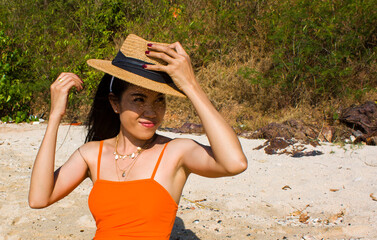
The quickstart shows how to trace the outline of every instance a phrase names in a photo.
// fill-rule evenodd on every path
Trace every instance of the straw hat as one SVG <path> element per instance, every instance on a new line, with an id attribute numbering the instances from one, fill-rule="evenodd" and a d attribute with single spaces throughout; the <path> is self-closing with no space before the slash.
<path id="1" fill-rule="evenodd" d="M 117 55 L 112 61 L 108 60 L 90 59 L 86 62 L 91 66 L 115 77 L 141 87 L 166 94 L 172 95 L 180 97 L 185 97 L 184 93 L 178 89 L 168 74 L 161 72 L 153 71 L 142 68 L 144 64 L 166 65 L 168 64 L 160 59 L 151 58 L 145 55 L 145 51 L 147 51 L 147 43 L 158 43 L 144 40 L 144 39 L 133 34 L 127 36 Z M 169 45 L 165 43 L 159 43 L 157 44 Z"/>

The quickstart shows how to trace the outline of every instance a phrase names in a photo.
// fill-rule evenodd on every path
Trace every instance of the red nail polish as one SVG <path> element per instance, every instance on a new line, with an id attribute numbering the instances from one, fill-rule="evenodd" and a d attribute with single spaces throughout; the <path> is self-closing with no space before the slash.
<path id="1" fill-rule="evenodd" d="M 152 47 L 152 43 L 148 43 L 147 45 L 148 47 Z"/>
<path id="2" fill-rule="evenodd" d="M 151 52 L 149 51 L 145 51 L 145 54 L 149 54 Z"/>
<path id="3" fill-rule="evenodd" d="M 147 65 L 143 64 L 142 66 L 144 69 L 147 68 Z"/>

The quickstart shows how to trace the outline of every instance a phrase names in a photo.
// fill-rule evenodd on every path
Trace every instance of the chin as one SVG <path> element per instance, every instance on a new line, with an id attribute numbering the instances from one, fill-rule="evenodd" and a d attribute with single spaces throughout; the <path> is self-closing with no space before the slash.
<path id="1" fill-rule="evenodd" d="M 156 130 L 149 130 L 151 131 L 146 131 L 139 135 L 140 140 L 148 140 L 152 138 L 156 133 Z"/>

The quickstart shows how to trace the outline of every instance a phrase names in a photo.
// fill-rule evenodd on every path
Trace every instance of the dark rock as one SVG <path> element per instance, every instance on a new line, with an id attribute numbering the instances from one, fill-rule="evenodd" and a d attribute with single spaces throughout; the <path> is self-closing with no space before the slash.
<path id="1" fill-rule="evenodd" d="M 264 149 L 266 153 L 271 155 L 272 154 L 276 154 L 277 152 L 277 150 L 285 149 L 286 148 L 290 145 L 294 144 L 294 142 L 293 141 L 289 141 L 281 138 L 276 138 L 269 140 L 269 145 Z"/>
<path id="2" fill-rule="evenodd" d="M 274 154 L 278 154 L 278 151 L 286 148 L 291 145 L 295 144 L 297 141 L 292 140 L 288 140 L 281 138 L 275 138 L 267 140 L 264 144 L 263 144 L 253 149 L 255 150 L 259 150 L 263 148 L 264 148 L 265 152 L 270 155 Z"/>
<path id="3" fill-rule="evenodd" d="M 279 138 L 290 139 L 294 138 L 303 140 L 316 139 L 318 135 L 318 132 L 314 126 L 307 124 L 300 120 L 291 119 L 282 123 L 277 123 L 273 122 L 257 130 L 251 134 L 250 138 L 254 138 L 256 139 L 260 138 L 269 139 Z"/>
<path id="4" fill-rule="evenodd" d="M 172 132 L 175 133 L 183 133 L 194 134 L 192 133 L 200 134 L 204 133 L 204 129 L 202 125 L 201 124 L 197 124 L 185 122 L 181 127 L 177 128 L 168 128 L 170 127 L 160 128 L 159 130 Z"/>
<path id="5" fill-rule="evenodd" d="M 294 153 L 293 155 L 292 153 L 292 157 L 299 158 L 299 157 L 310 156 L 315 156 L 324 154 L 320 151 L 316 150 L 311 150 L 313 151 L 303 152 L 304 151 Z"/>
<path id="6" fill-rule="evenodd" d="M 359 143 L 364 142 L 368 145 L 371 145 L 376 146 L 377 144 L 377 131 L 367 134 L 364 134 L 356 138 L 354 142 L 355 144 Z"/>
<path id="7" fill-rule="evenodd" d="M 179 133 L 190 133 L 188 134 L 195 133 L 204 133 L 204 130 L 202 125 L 200 124 L 198 124 L 186 122 L 181 127 L 176 129 L 176 132 Z"/>
<path id="8" fill-rule="evenodd" d="M 344 109 L 341 113 L 339 120 L 346 125 L 352 129 L 352 133 L 356 138 L 354 143 L 364 142 L 369 145 L 377 145 L 377 103 L 370 101 L 358 106 L 354 106 Z"/>
<path id="9" fill-rule="evenodd" d="M 263 148 L 264 148 L 265 152 L 270 155 L 275 154 L 285 154 L 290 155 L 297 158 L 299 157 L 310 156 L 315 156 L 324 154 L 320 151 L 316 150 L 309 151 L 305 151 L 307 148 L 302 144 L 310 144 L 315 147 L 319 145 L 317 142 L 310 140 L 299 140 L 297 141 L 292 139 L 274 138 L 275 139 L 270 139 L 268 140 L 263 144 L 253 149 L 255 150 L 259 150 Z M 292 146 L 289 148 L 287 147 Z"/>
<path id="10" fill-rule="evenodd" d="M 364 134 L 359 130 L 352 130 L 352 135 L 356 137 L 360 137 Z"/>
<path id="11" fill-rule="evenodd" d="M 355 130 L 360 130 L 362 133 L 367 134 L 377 131 L 377 103 L 369 101 L 359 106 L 354 106 L 344 109 L 341 113 L 339 120 L 351 128 Z"/>

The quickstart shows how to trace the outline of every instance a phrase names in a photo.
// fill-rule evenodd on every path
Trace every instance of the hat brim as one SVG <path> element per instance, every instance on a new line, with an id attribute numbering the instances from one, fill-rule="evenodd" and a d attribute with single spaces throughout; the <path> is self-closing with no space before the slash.
<path id="1" fill-rule="evenodd" d="M 92 59 L 87 60 L 87 64 L 99 70 L 114 76 L 120 79 L 138 86 L 154 91 L 162 93 L 179 97 L 186 97 L 184 94 L 178 91 L 168 84 L 164 83 L 156 82 L 146 78 L 130 72 L 113 65 L 111 61 L 108 60 Z"/>

